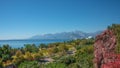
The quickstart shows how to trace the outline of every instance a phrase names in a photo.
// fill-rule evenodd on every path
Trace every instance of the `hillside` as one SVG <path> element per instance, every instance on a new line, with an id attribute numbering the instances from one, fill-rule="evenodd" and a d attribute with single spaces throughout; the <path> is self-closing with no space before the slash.
<path id="1" fill-rule="evenodd" d="M 94 44 L 94 64 L 95 66 L 93 67 L 98 68 L 120 68 L 120 25 L 118 24 L 113 24 L 113 25 L 108 27 L 108 29 L 104 31 L 104 32 L 97 36 Z"/>

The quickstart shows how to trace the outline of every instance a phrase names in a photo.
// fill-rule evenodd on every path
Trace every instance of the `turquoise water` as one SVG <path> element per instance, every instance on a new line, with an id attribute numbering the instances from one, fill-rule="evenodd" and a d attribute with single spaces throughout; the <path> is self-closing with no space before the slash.
<path id="1" fill-rule="evenodd" d="M 68 40 L 0 40 L 0 46 L 5 45 L 3 44 L 8 44 L 12 47 L 14 48 L 18 48 L 22 47 L 26 44 L 34 44 L 38 46 L 39 45 L 42 43 L 46 44 L 50 43 L 59 42 L 63 42 Z"/>

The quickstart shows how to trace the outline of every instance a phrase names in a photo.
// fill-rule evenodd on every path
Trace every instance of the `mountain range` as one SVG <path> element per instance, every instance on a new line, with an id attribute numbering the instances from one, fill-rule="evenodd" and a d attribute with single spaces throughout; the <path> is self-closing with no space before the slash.
<path id="1" fill-rule="evenodd" d="M 52 34 L 48 34 L 40 35 L 33 36 L 30 38 L 28 39 L 77 39 L 90 38 L 96 38 L 94 37 L 102 32 L 103 31 L 92 32 L 94 33 L 88 33 L 80 31 L 73 31 L 69 32 L 64 32 Z"/>

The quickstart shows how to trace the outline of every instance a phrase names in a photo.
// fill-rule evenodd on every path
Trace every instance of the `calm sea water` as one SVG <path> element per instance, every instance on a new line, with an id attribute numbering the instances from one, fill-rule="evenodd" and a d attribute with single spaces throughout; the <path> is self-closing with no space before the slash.
<path id="1" fill-rule="evenodd" d="M 12 47 L 14 48 L 18 48 L 22 47 L 26 44 L 34 44 L 38 46 L 39 45 L 42 43 L 46 44 L 50 43 L 59 42 L 69 41 L 67 40 L 0 40 L 0 46 L 3 46 L 4 44 L 8 44 Z"/>

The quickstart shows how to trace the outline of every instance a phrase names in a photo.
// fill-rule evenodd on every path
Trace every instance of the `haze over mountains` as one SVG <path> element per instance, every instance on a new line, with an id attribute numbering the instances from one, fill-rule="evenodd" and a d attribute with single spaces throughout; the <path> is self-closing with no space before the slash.
<path id="1" fill-rule="evenodd" d="M 37 35 L 30 38 L 28 39 L 76 39 L 89 38 L 93 38 L 97 35 L 101 33 L 103 31 L 92 32 L 94 33 L 88 33 L 80 31 L 72 31 L 70 32 L 64 32 L 52 34 L 51 34 Z"/>

